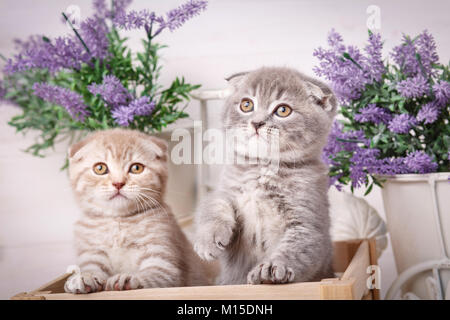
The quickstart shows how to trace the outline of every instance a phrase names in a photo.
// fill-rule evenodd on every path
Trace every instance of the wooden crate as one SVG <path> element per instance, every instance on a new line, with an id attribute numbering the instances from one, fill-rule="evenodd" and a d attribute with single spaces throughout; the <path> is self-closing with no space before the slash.
<path id="1" fill-rule="evenodd" d="M 73 299 L 77 300 L 132 299 L 147 299 L 156 300 L 160 299 L 175 300 L 185 299 L 190 300 L 250 300 L 267 299 L 288 300 L 311 299 L 329 299 L 333 300 L 344 299 L 379 299 L 379 289 L 368 290 L 366 282 L 369 276 L 366 272 L 368 265 L 377 265 L 375 242 L 372 238 L 368 240 L 358 240 L 334 242 L 334 269 L 336 273 L 343 274 L 339 278 L 325 279 L 319 282 L 308 282 L 277 285 L 239 285 L 215 286 L 158 288 L 122 291 L 105 291 L 88 294 L 70 294 L 64 292 L 64 283 L 71 274 L 65 274 L 33 291 L 20 293 L 10 298 L 16 300 L 62 300 Z"/>

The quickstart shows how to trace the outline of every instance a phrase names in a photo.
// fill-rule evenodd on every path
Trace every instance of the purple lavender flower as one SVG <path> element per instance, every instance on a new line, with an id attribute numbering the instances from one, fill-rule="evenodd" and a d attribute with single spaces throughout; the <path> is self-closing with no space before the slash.
<path id="1" fill-rule="evenodd" d="M 357 188 L 366 183 L 368 174 L 374 174 L 389 175 L 400 174 L 409 172 L 403 157 L 379 159 L 380 151 L 374 148 L 369 148 L 369 142 L 362 131 L 349 131 L 343 132 L 341 124 L 336 121 L 332 124 L 332 129 L 329 138 L 328 143 L 323 151 L 322 158 L 325 163 L 329 165 L 340 165 L 340 163 L 332 160 L 338 153 L 342 151 L 351 152 L 350 165 L 349 169 L 353 187 Z M 338 180 L 341 174 L 330 178 L 330 185 L 334 185 L 339 191 L 340 187 Z"/>
<path id="2" fill-rule="evenodd" d="M 127 13 L 124 12 L 120 14 L 116 15 L 114 21 L 115 25 L 123 28 L 127 30 L 135 29 L 139 29 L 146 26 L 150 26 L 156 18 L 155 14 L 154 12 L 150 12 L 146 9 L 139 11 L 132 10 Z"/>
<path id="3" fill-rule="evenodd" d="M 388 127 L 390 131 L 401 134 L 408 133 L 412 126 L 416 125 L 417 124 L 417 120 L 412 116 L 408 114 L 399 114 L 394 117 L 389 123 Z"/>
<path id="4" fill-rule="evenodd" d="M 31 36 L 29 40 L 24 42 L 17 40 L 16 43 L 19 53 L 14 56 L 14 59 L 9 59 L 4 69 L 7 74 L 11 74 L 35 68 L 46 69 L 53 73 L 63 69 L 72 69 L 79 70 L 82 64 L 90 61 L 92 57 L 103 59 L 107 56 L 109 43 L 107 36 L 108 28 L 104 22 L 100 19 L 89 18 L 81 23 L 79 33 L 89 51 L 88 53 L 82 42 L 74 35 L 63 37 L 58 37 L 53 40 L 43 36 Z"/>
<path id="5" fill-rule="evenodd" d="M 319 65 L 315 67 L 313 71 L 319 76 L 323 77 L 331 82 L 331 86 L 341 103 L 348 103 L 352 100 L 360 97 L 361 93 L 365 88 L 365 85 L 373 81 L 372 71 L 371 67 L 366 66 L 366 62 L 367 58 L 362 55 L 358 48 L 351 46 L 345 47 L 342 43 L 342 37 L 332 29 L 328 36 L 328 42 L 332 48 L 327 50 L 320 48 L 316 49 L 313 54 L 320 60 Z M 367 49 L 373 53 L 377 50 L 373 48 Z M 351 59 L 345 58 L 344 53 L 348 55 Z M 375 71 L 373 71 L 375 76 Z"/>
<path id="6" fill-rule="evenodd" d="M 0 79 L 0 101 L 2 101 L 2 100 L 6 94 L 6 87 L 5 89 L 3 83 Z"/>
<path id="7" fill-rule="evenodd" d="M 111 2 L 112 6 L 111 7 L 107 4 L 106 0 L 94 0 L 93 2 L 94 14 L 97 19 L 102 19 L 109 18 L 114 19 L 118 16 L 125 14 L 126 8 L 131 4 L 132 0 L 115 0 Z"/>
<path id="8" fill-rule="evenodd" d="M 134 115 L 139 116 L 143 116 L 151 114 L 155 107 L 155 103 L 154 101 L 150 101 L 150 97 L 144 96 L 137 99 L 136 99 L 130 103 L 129 108 L 133 109 L 134 111 Z"/>
<path id="9" fill-rule="evenodd" d="M 29 38 L 26 42 L 16 41 L 19 51 L 13 59 L 9 59 L 6 64 L 4 70 L 7 74 L 11 74 L 35 68 L 46 69 L 53 73 L 63 69 L 73 69 L 77 70 L 81 68 L 81 64 L 89 61 L 93 57 L 101 59 L 105 58 L 108 53 L 109 42 L 107 38 L 108 29 L 104 23 L 97 19 L 88 18 L 82 23 L 79 31 L 82 38 L 89 49 L 90 55 L 86 50 L 81 42 L 75 35 L 70 37 L 59 37 L 52 40 L 42 36 L 34 36 Z"/>
<path id="10" fill-rule="evenodd" d="M 412 78 L 409 78 L 398 83 L 396 87 L 398 91 L 403 97 L 408 98 L 417 98 L 421 97 L 429 91 L 429 86 L 427 81 L 422 75 L 418 75 Z"/>
<path id="11" fill-rule="evenodd" d="M 433 36 L 429 34 L 427 30 L 424 30 L 422 34 L 418 38 L 416 41 L 417 49 L 417 53 L 419 54 L 420 58 L 421 67 L 423 68 L 423 72 L 428 76 L 433 73 L 433 64 L 438 63 L 439 59 L 436 48 L 436 45 Z"/>
<path id="12" fill-rule="evenodd" d="M 113 109 L 117 108 L 122 105 L 126 105 L 133 98 L 129 92 L 122 84 L 118 78 L 113 75 L 104 76 L 102 84 L 92 84 L 88 86 L 88 90 L 95 95 L 100 95 L 105 102 Z"/>
<path id="13" fill-rule="evenodd" d="M 39 97 L 48 102 L 63 106 L 69 113 L 73 118 L 80 121 L 84 121 L 85 117 L 89 115 L 88 107 L 84 104 L 82 96 L 77 93 L 65 88 L 60 87 L 51 85 L 47 83 L 35 83 L 33 86 L 34 94 Z"/>
<path id="14" fill-rule="evenodd" d="M 134 119 L 134 110 L 133 110 L 127 106 L 121 106 L 116 109 L 112 111 L 112 116 L 115 120 L 115 122 L 121 126 L 129 126 L 129 125 Z"/>
<path id="15" fill-rule="evenodd" d="M 329 187 L 334 186 L 338 191 L 342 191 L 342 185 L 339 181 L 339 178 L 343 176 L 343 174 L 339 174 L 334 176 L 329 177 Z"/>
<path id="16" fill-rule="evenodd" d="M 415 42 L 405 35 L 403 37 L 403 42 L 400 46 L 395 46 L 391 54 L 394 60 L 401 68 L 404 73 L 410 76 L 416 75 L 420 73 L 427 77 L 433 74 L 433 70 L 432 65 L 437 62 L 439 58 L 437 54 L 434 38 L 429 34 L 427 30 L 424 30 L 422 34 L 420 34 Z M 420 63 L 417 56 L 417 54 L 420 58 Z"/>
<path id="17" fill-rule="evenodd" d="M 422 151 L 414 151 L 406 156 L 404 161 L 410 173 L 417 173 L 422 174 L 436 171 L 437 167 L 438 167 L 437 163 L 433 162 L 429 155 Z"/>
<path id="18" fill-rule="evenodd" d="M 403 34 L 403 41 L 400 45 L 393 48 L 391 55 L 396 63 L 398 64 L 403 72 L 408 75 L 416 75 L 420 70 L 420 66 L 418 61 L 416 57 L 416 48 L 413 41 L 407 36 Z"/>
<path id="19" fill-rule="evenodd" d="M 84 49 L 79 45 L 78 40 L 74 41 L 74 39 L 66 37 L 59 37 L 55 39 L 53 43 L 49 40 L 41 36 L 31 36 L 27 42 L 16 42 L 20 51 L 13 59 L 9 59 L 6 64 L 4 70 L 7 74 L 11 74 L 34 68 L 48 69 L 51 72 L 55 72 L 63 68 L 72 69 L 79 69 L 81 66 L 81 62 L 86 61 L 88 57 Z"/>
<path id="20" fill-rule="evenodd" d="M 128 126 L 133 121 L 135 116 L 141 116 L 150 115 L 153 111 L 156 105 L 154 101 L 150 101 L 150 98 L 146 96 L 133 100 L 128 106 L 120 106 L 116 109 L 112 111 L 112 116 L 115 120 L 120 126 Z"/>
<path id="21" fill-rule="evenodd" d="M 345 52 L 345 47 L 343 44 L 343 39 L 341 35 L 337 32 L 336 32 L 334 28 L 332 29 L 331 29 L 328 35 L 328 39 L 327 39 L 329 46 L 335 50 L 337 52 L 341 53 L 341 54 Z"/>
<path id="22" fill-rule="evenodd" d="M 108 17 L 110 12 L 109 12 L 106 4 L 106 0 L 93 0 L 92 4 L 94 9 L 94 14 L 97 19 L 104 19 Z"/>
<path id="23" fill-rule="evenodd" d="M 350 160 L 351 164 L 350 169 L 350 177 L 352 181 L 352 186 L 355 188 L 359 188 L 363 184 L 367 183 L 367 172 L 374 171 L 370 169 L 378 167 L 378 162 L 377 158 L 380 152 L 378 149 L 362 148 L 357 148 L 354 153 Z"/>
<path id="24" fill-rule="evenodd" d="M 424 122 L 424 124 L 429 124 L 435 122 L 439 116 L 440 110 L 435 102 L 434 101 L 426 104 L 422 106 L 422 107 L 419 111 L 416 118 L 419 122 Z"/>
<path id="25" fill-rule="evenodd" d="M 368 106 L 363 108 L 358 111 L 360 112 L 354 115 L 354 119 L 359 122 L 363 123 L 367 122 L 371 122 L 376 124 L 383 123 L 387 124 L 392 118 L 392 116 L 389 111 L 383 108 L 378 107 L 374 104 L 369 104 Z"/>
<path id="26" fill-rule="evenodd" d="M 369 73 L 371 77 L 377 81 L 381 81 L 381 76 L 386 72 L 382 59 L 382 52 L 383 44 L 381 39 L 381 35 L 373 33 L 369 35 L 368 43 L 365 48 L 365 52 L 367 53 L 367 57 L 364 58 L 365 64 L 365 71 Z"/>
<path id="27" fill-rule="evenodd" d="M 435 96 L 437 104 L 441 107 L 445 106 L 450 100 L 450 83 L 446 81 L 439 81 L 439 82 L 433 85 L 433 92 Z"/>
<path id="28" fill-rule="evenodd" d="M 342 151 L 354 152 L 356 150 L 362 145 L 367 146 L 369 145 L 369 140 L 365 138 L 364 132 L 362 130 L 354 131 L 343 131 L 343 125 L 337 121 L 334 121 L 328 138 L 328 144 L 324 147 L 322 157 L 323 161 L 328 164 L 332 164 L 333 162 L 332 158 Z"/>
<path id="29" fill-rule="evenodd" d="M 372 167 L 369 173 L 373 174 L 384 175 L 391 175 L 408 173 L 408 170 L 404 162 L 404 158 L 402 157 L 393 157 L 389 158 L 379 159 L 377 165 Z"/>
<path id="30" fill-rule="evenodd" d="M 114 18 L 115 16 L 123 14 L 126 10 L 126 9 L 132 2 L 132 0 L 114 0 L 113 5 L 114 5 L 113 10 L 113 12 L 111 12 L 111 18 Z"/>
<path id="31" fill-rule="evenodd" d="M 154 22 L 158 23 L 159 26 L 152 36 L 153 38 L 165 29 L 168 28 L 172 31 L 182 26 L 186 21 L 199 14 L 201 11 L 206 9 L 207 5 L 207 1 L 203 0 L 191 0 L 186 3 L 166 13 L 166 17 L 160 16 L 157 17 L 154 12 L 146 10 L 137 11 L 133 10 L 127 13 L 123 11 L 115 15 L 114 20 L 114 24 L 127 30 L 134 29 L 138 29 L 145 27 L 147 31 Z"/>
<path id="32" fill-rule="evenodd" d="M 166 13 L 166 18 L 162 24 L 164 27 L 168 27 L 172 31 L 182 26 L 186 21 L 199 14 L 201 11 L 206 9 L 207 5 L 207 1 L 199 0 L 191 0 L 177 8 L 173 9 Z"/>
<path id="33" fill-rule="evenodd" d="M 107 35 L 109 31 L 106 25 L 102 20 L 98 19 L 89 18 L 81 23 L 80 28 L 80 33 L 81 37 L 85 43 L 89 50 L 92 56 L 99 59 L 103 59 L 107 56 L 108 52 L 109 42 Z M 83 44 L 78 44 L 79 46 Z"/>
<path id="34" fill-rule="evenodd" d="M 367 182 L 367 174 L 378 175 L 391 175 L 408 173 L 412 172 L 406 163 L 406 158 L 401 157 L 397 157 L 378 159 L 380 152 L 378 149 L 364 148 L 360 148 L 355 151 L 351 159 L 350 173 L 350 177 L 352 180 L 352 185 L 355 189 Z"/>

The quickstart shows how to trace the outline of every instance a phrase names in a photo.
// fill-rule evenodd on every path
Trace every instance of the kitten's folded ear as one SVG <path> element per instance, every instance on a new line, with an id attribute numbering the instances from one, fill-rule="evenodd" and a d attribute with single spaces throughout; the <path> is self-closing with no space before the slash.
<path id="1" fill-rule="evenodd" d="M 337 106 L 337 100 L 334 94 L 330 88 L 326 85 L 320 81 L 311 79 L 310 81 L 306 81 L 306 85 L 308 89 L 308 93 L 312 99 L 314 103 L 315 103 L 332 116 L 335 114 Z"/>
<path id="2" fill-rule="evenodd" d="M 147 139 L 150 143 L 149 147 L 150 147 L 153 152 L 155 152 L 157 159 L 159 159 L 166 162 L 167 158 L 168 148 L 168 143 L 165 141 L 159 138 L 152 136 L 147 136 Z"/>
<path id="3" fill-rule="evenodd" d="M 228 83 L 235 87 L 238 87 L 244 79 L 245 77 L 249 72 L 238 72 L 240 73 L 236 73 L 224 79 L 228 82 Z"/>
<path id="4" fill-rule="evenodd" d="M 68 150 L 68 157 L 69 159 L 73 159 L 78 152 L 92 140 L 92 135 L 90 135 L 82 140 L 70 146 Z"/>

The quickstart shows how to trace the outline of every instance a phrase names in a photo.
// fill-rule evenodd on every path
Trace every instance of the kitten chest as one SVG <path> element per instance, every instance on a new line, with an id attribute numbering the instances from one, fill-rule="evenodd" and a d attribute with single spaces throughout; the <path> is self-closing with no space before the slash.
<path id="1" fill-rule="evenodd" d="M 142 248 L 134 247 L 135 239 L 139 236 L 136 231 L 129 224 L 113 221 L 110 225 L 107 231 L 104 235 L 105 250 L 109 258 L 112 268 L 115 273 L 126 273 L 138 271 L 139 267 L 138 262 L 139 258 L 142 254 Z"/>
<path id="2" fill-rule="evenodd" d="M 244 241 L 245 245 L 260 256 L 266 253 L 276 246 L 283 234 L 285 225 L 279 210 L 279 205 L 278 201 L 270 196 L 264 189 L 257 180 L 250 180 L 241 187 L 242 193 L 236 196 L 238 211 L 238 219 L 241 223 L 241 241 Z"/>

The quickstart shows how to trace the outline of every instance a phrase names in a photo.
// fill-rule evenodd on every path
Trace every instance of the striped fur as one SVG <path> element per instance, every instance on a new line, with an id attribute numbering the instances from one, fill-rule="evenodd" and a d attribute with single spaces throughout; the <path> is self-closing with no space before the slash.
<path id="1" fill-rule="evenodd" d="M 249 159 L 251 155 L 245 151 L 254 137 L 259 145 L 266 143 L 262 138 L 256 137 L 251 122 L 265 122 L 258 130 L 270 137 L 273 132 L 278 132 L 279 152 L 277 169 L 264 161 L 254 164 L 232 164 L 225 169 L 216 191 L 203 201 L 196 215 L 197 237 L 194 247 L 198 254 L 205 260 L 219 259 L 221 263 L 221 273 L 217 281 L 221 284 L 238 284 L 283 283 L 295 281 L 311 281 L 333 276 L 331 265 L 332 248 L 329 230 L 328 201 L 327 197 L 328 183 L 327 169 L 320 158 L 336 108 L 336 100 L 330 89 L 323 84 L 291 69 L 283 68 L 263 68 L 249 73 L 242 73 L 230 79 L 235 90 L 226 102 L 223 122 L 226 129 L 240 130 L 245 146 L 236 146 L 237 156 Z M 293 110 L 292 114 L 282 119 L 276 117 L 271 110 L 279 103 L 288 104 Z M 239 111 L 240 100 L 249 97 L 253 99 L 256 109 L 247 115 Z M 275 157 L 270 153 L 267 158 Z"/>
<path id="2" fill-rule="evenodd" d="M 163 200 L 167 177 L 167 145 L 161 140 L 132 130 L 115 129 L 95 133 L 70 148 L 69 153 L 70 164 L 69 171 L 74 193 L 83 211 L 82 217 L 75 225 L 76 248 L 81 272 L 70 277 L 66 283 L 65 291 L 75 293 L 87 293 L 102 290 L 120 290 L 144 288 L 203 285 L 207 284 L 206 275 L 203 263 L 194 252 L 191 245 L 179 227 L 169 207 L 165 205 Z M 110 170 L 106 175 L 96 175 L 93 171 L 93 165 L 99 162 L 105 162 Z M 141 163 L 146 167 L 140 175 L 128 172 L 132 163 Z M 119 190 L 125 197 L 110 198 L 118 191 L 111 183 L 124 181 L 125 185 Z"/>

